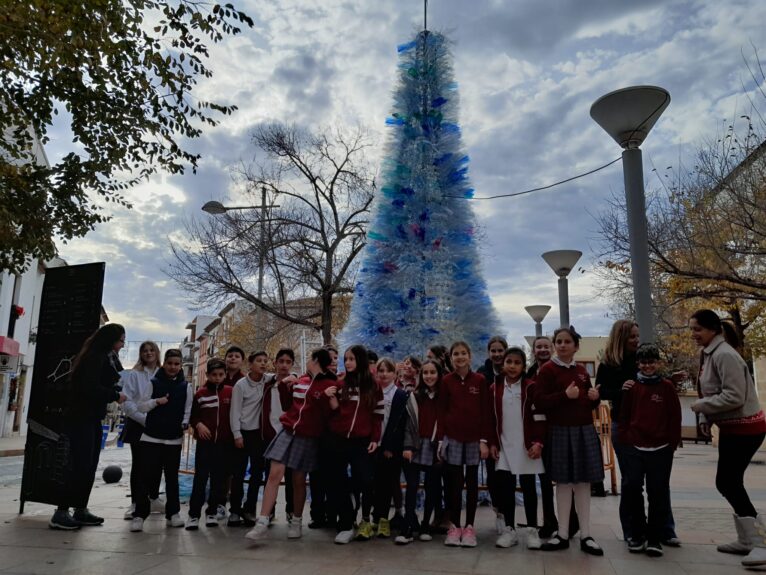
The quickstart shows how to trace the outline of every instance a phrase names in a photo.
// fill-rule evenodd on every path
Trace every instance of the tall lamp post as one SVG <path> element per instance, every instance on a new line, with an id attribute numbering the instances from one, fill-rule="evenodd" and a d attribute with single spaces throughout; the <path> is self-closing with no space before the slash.
<path id="1" fill-rule="evenodd" d="M 561 327 L 570 327 L 568 281 L 567 277 L 582 255 L 582 252 L 575 250 L 556 250 L 543 253 L 542 257 L 559 278 L 558 283 L 560 322 Z"/>
<path id="2" fill-rule="evenodd" d="M 280 206 L 277 204 L 267 204 L 267 190 L 265 186 L 261 186 L 261 202 L 260 206 L 234 206 L 228 207 L 223 205 L 217 201 L 208 201 L 203 205 L 202 210 L 207 213 L 213 215 L 221 215 L 234 210 L 261 209 L 260 228 L 259 253 L 259 272 L 257 288 L 257 296 L 259 301 L 263 301 L 263 296 L 265 269 L 266 220 L 267 210 Z M 257 318 L 256 322 L 262 333 L 264 332 L 263 311 L 260 305 L 256 311 Z M 258 339 L 265 344 L 265 339 L 261 337 Z"/>
<path id="3" fill-rule="evenodd" d="M 670 94 L 663 88 L 652 86 L 635 86 L 618 90 L 604 95 L 591 106 L 590 115 L 624 150 L 622 154 L 628 225 L 635 312 L 642 342 L 654 342 L 654 326 L 649 269 L 648 239 L 642 159 L 640 146 L 670 102 Z"/>
<path id="4" fill-rule="evenodd" d="M 526 306 L 525 309 L 527 312 L 535 322 L 535 336 L 539 337 L 543 335 L 542 322 L 545 317 L 552 307 L 548 305 L 533 305 L 531 306 Z"/>

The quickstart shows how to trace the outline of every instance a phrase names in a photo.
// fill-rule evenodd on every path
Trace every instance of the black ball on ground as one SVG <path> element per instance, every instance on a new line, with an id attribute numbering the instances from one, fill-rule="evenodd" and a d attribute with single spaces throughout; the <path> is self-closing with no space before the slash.
<path id="1" fill-rule="evenodd" d="M 105 468 L 102 475 L 104 482 L 108 484 L 117 482 L 121 479 L 123 472 L 120 466 L 114 465 L 110 465 Z"/>

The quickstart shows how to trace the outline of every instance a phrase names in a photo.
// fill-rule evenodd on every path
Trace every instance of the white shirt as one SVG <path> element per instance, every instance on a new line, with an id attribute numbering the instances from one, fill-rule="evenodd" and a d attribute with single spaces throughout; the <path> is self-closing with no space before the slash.
<path id="1" fill-rule="evenodd" d="M 138 409 L 138 403 L 151 398 L 152 392 L 152 385 L 151 380 L 156 374 L 158 368 L 156 367 L 152 370 L 126 370 L 120 373 L 121 379 L 120 383 L 127 398 L 122 405 L 122 409 L 126 416 L 140 424 L 141 426 L 145 426 L 146 418 L 146 413 L 142 412 Z"/>
<path id="2" fill-rule="evenodd" d="M 265 383 L 273 376 L 265 373 L 259 381 L 252 380 L 248 374 L 233 386 L 230 410 L 230 423 L 234 439 L 242 438 L 241 430 L 251 431 L 260 429 L 260 421 L 262 413 Z"/>
<path id="3" fill-rule="evenodd" d="M 523 413 L 523 407 L 521 399 L 521 380 L 509 384 L 506 379 L 502 402 L 502 423 L 501 446 L 497 466 L 498 470 L 508 471 L 515 475 L 544 473 L 544 467 L 542 459 L 531 459 L 528 455 L 524 440 Z"/>

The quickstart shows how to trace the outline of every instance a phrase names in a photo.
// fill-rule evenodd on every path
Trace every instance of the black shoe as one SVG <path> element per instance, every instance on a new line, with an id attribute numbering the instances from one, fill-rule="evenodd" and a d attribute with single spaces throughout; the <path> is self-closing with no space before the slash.
<path id="1" fill-rule="evenodd" d="M 401 531 L 405 529 L 406 524 L 405 519 L 402 515 L 394 514 L 394 516 L 390 522 L 390 529 L 393 531 Z"/>
<path id="2" fill-rule="evenodd" d="M 607 495 L 604 486 L 603 482 L 599 482 L 591 484 L 591 495 L 594 497 L 606 497 Z"/>
<path id="3" fill-rule="evenodd" d="M 674 536 L 666 539 L 662 540 L 662 544 L 667 546 L 676 548 L 681 547 L 681 542 L 679 538 Z"/>
<path id="4" fill-rule="evenodd" d="M 51 529 L 72 531 L 73 530 L 77 530 L 81 528 L 81 524 L 73 519 L 69 512 L 64 510 L 56 510 L 49 522 L 49 526 Z"/>
<path id="5" fill-rule="evenodd" d="M 546 551 L 554 551 L 561 550 L 569 548 L 569 539 L 564 539 L 557 535 L 555 535 L 548 541 L 541 546 L 541 550 Z"/>
<path id="6" fill-rule="evenodd" d="M 322 529 L 328 526 L 326 521 L 318 520 L 311 520 L 308 524 L 309 529 Z"/>
<path id="7" fill-rule="evenodd" d="M 414 539 L 413 530 L 410 525 L 406 525 L 395 539 L 395 543 L 398 545 L 405 545 L 411 543 Z"/>
<path id="8" fill-rule="evenodd" d="M 93 515 L 87 508 L 85 509 L 79 509 L 75 510 L 73 515 L 73 519 L 82 526 L 101 526 L 104 522 L 104 518 Z"/>
<path id="9" fill-rule="evenodd" d="M 543 525 L 543 527 L 539 529 L 538 534 L 541 539 L 547 539 L 551 538 L 558 529 L 557 525 L 553 526 L 549 525 Z"/>
<path id="10" fill-rule="evenodd" d="M 582 551 L 591 555 L 598 556 L 603 556 L 604 554 L 603 550 L 595 541 L 592 537 L 588 537 L 581 539 L 580 546 Z"/>
<path id="11" fill-rule="evenodd" d="M 641 553 L 645 551 L 646 547 L 646 542 L 642 539 L 630 539 L 627 541 L 629 553 Z"/>
<path id="12" fill-rule="evenodd" d="M 663 552 L 662 545 L 657 541 L 648 541 L 646 548 L 646 555 L 653 557 L 659 557 L 663 556 Z"/>

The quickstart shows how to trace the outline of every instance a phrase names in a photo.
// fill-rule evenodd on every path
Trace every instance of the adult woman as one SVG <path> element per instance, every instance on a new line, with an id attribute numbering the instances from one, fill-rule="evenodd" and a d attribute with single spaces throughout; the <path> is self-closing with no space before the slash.
<path id="1" fill-rule="evenodd" d="M 74 360 L 70 376 L 71 388 L 63 425 L 63 433 L 69 438 L 71 467 L 68 474 L 67 485 L 61 494 L 60 502 L 49 523 L 52 529 L 75 530 L 82 526 L 101 525 L 105 520 L 88 512 L 88 502 L 94 481 L 99 458 L 102 434 L 101 421 L 105 417 L 107 404 L 113 401 L 124 402 L 127 396 L 114 387 L 120 378 L 119 373 L 122 369 L 116 354 L 125 344 L 125 330 L 120 324 L 109 324 L 102 327 L 89 337 Z M 69 507 L 74 507 L 74 514 L 70 516 Z"/>
<path id="2" fill-rule="evenodd" d="M 621 491 L 625 491 L 627 474 L 624 468 L 624 451 L 617 432 L 617 421 L 619 420 L 623 391 L 629 389 L 631 384 L 625 382 L 636 380 L 637 370 L 636 352 L 639 345 L 639 325 L 632 320 L 622 319 L 615 322 L 612 327 L 607 341 L 603 361 L 599 365 L 595 384 L 600 386 L 601 398 L 611 402 L 612 431 L 612 441 L 620 470 L 621 480 Z M 624 497 L 620 501 L 619 515 L 625 542 L 630 544 L 632 538 L 629 499 Z M 672 510 L 667 519 L 661 543 L 670 546 L 679 546 L 679 541 L 675 533 L 675 525 Z"/>
<path id="3" fill-rule="evenodd" d="M 730 544 L 718 546 L 718 551 L 746 555 L 741 564 L 748 567 L 766 565 L 766 522 L 763 517 L 757 514 L 744 486 L 744 474 L 751 460 L 766 436 L 766 420 L 759 404 L 753 380 L 746 364 L 739 354 L 724 338 L 722 322 L 716 313 L 703 308 L 692 315 L 689 323 L 693 340 L 702 348 L 700 373 L 698 383 L 701 397 L 691 405 L 692 410 L 700 415 L 702 432 L 709 435 L 710 425 L 715 424 L 719 427 L 719 458 L 716 477 L 716 487 L 733 508 L 738 540 Z"/>
<path id="4" fill-rule="evenodd" d="M 131 469 L 130 476 L 131 504 L 123 518 L 127 520 L 132 520 L 135 509 L 136 499 L 140 489 L 139 484 L 141 473 L 141 461 L 139 445 L 141 436 L 144 431 L 147 414 L 138 410 L 138 403 L 151 398 L 152 392 L 152 379 L 155 375 L 160 365 L 160 350 L 156 343 L 149 341 L 144 341 L 139 347 L 139 358 L 132 370 L 126 370 L 121 375 L 121 383 L 127 399 L 122 407 L 126 417 L 123 438 L 124 442 L 129 444 L 131 449 Z M 148 487 L 150 495 L 152 512 L 164 512 L 164 505 L 158 496 L 161 476 L 152 477 L 151 483 Z"/>

